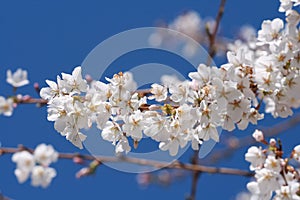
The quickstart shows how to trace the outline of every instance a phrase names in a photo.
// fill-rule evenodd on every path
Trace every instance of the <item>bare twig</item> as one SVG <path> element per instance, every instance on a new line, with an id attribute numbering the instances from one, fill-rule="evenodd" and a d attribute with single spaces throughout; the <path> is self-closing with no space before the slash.
<path id="1" fill-rule="evenodd" d="M 191 193 L 188 199 L 189 200 L 195 200 L 196 198 L 197 186 L 200 174 L 200 172 L 198 171 L 194 171 L 193 173 L 192 184 L 191 189 Z M 199 157 L 198 159 L 199 150 L 197 150 L 196 152 L 195 150 L 193 157 L 192 156 L 192 161 L 191 163 L 195 165 L 199 164 L 198 163 Z"/>
<path id="2" fill-rule="evenodd" d="M 221 0 L 221 1 L 217 15 L 215 21 L 215 26 L 212 32 L 209 29 L 209 27 L 206 28 L 207 36 L 208 34 L 209 46 L 209 56 L 207 62 L 208 65 L 210 65 L 214 56 L 215 56 L 217 51 L 215 43 L 216 43 L 217 32 L 218 32 L 221 20 L 223 16 L 224 12 L 225 4 L 226 4 L 226 0 Z"/>

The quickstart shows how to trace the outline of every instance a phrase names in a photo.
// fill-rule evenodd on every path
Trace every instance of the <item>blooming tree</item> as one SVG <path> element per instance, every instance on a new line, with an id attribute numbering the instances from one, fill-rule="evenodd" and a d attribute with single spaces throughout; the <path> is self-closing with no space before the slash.
<path id="1" fill-rule="evenodd" d="M 81 163 L 85 160 L 92 160 L 89 166 L 81 169 L 77 174 L 78 178 L 92 174 L 100 164 L 107 161 L 130 162 L 145 165 L 152 165 L 157 168 L 165 167 L 164 163 L 158 163 L 125 157 L 133 148 L 137 148 L 144 138 L 148 137 L 157 142 L 157 148 L 163 151 L 168 151 L 171 156 L 176 156 L 179 150 L 189 145 L 197 153 L 205 142 L 212 140 L 216 142 L 220 141 L 219 129 L 230 131 L 237 129 L 244 130 L 251 124 L 256 126 L 266 113 L 270 113 L 274 118 L 293 116 L 293 110 L 300 107 L 300 34 L 299 29 L 300 15 L 297 10 L 299 0 L 280 0 L 279 12 L 283 12 L 286 16 L 285 20 L 278 18 L 263 21 L 256 37 L 252 30 L 244 30 L 244 39 L 231 42 L 216 41 L 218 28 L 226 1 L 222 1 L 216 20 L 207 24 L 205 38 L 200 27 L 200 20 L 195 12 L 184 13 L 167 26 L 172 29 L 182 32 L 207 44 L 210 56 L 213 57 L 219 53 L 216 47 L 226 52 L 228 62 L 220 66 L 209 66 L 211 62 L 199 64 L 197 71 L 188 73 L 189 79 L 181 81 L 174 77 L 164 77 L 160 83 L 153 83 L 149 89 L 140 91 L 131 72 L 120 72 L 112 77 L 107 77 L 105 82 L 98 81 L 89 75 L 83 76 L 81 66 L 75 67 L 72 73 L 62 73 L 54 80 L 46 80 L 47 86 L 40 89 L 38 84 L 34 85 L 42 99 L 35 99 L 28 95 L 16 94 L 17 89 L 28 84 L 27 71 L 20 69 L 14 72 L 7 70 L 7 83 L 13 86 L 15 95 L 8 97 L 0 96 L 0 114 L 10 117 L 17 106 L 24 103 L 36 103 L 40 106 L 47 106 L 47 120 L 53 122 L 56 131 L 67 140 L 80 149 L 84 148 L 83 143 L 87 137 L 83 130 L 96 126 L 102 138 L 114 146 L 116 157 L 110 159 L 85 155 L 59 153 L 50 145 L 40 144 L 34 150 L 23 146 L 17 149 L 1 148 L 1 153 L 13 153 L 12 160 L 16 165 L 15 174 L 19 183 L 23 183 L 30 177 L 32 186 L 47 187 L 59 172 L 49 166 L 60 158 L 70 158 L 76 163 Z M 246 185 L 250 193 L 245 199 L 300 199 L 299 171 L 296 163 L 300 161 L 300 145 L 296 146 L 288 158 L 284 156 L 281 141 L 272 137 L 268 143 L 263 132 L 256 130 L 252 137 L 264 147 L 251 146 L 245 155 L 245 160 L 250 163 L 250 172 L 231 169 L 219 169 L 199 165 L 197 155 L 191 165 L 172 161 L 167 167 L 194 171 L 195 180 L 198 172 L 216 172 L 249 176 L 255 177 Z M 159 46 L 168 37 L 158 32 L 151 36 L 150 41 Z M 193 53 L 193 46 L 187 43 L 183 50 L 187 53 Z M 195 199 L 195 194 L 191 194 L 191 199 Z M 150 177 L 144 174 L 144 180 Z"/>

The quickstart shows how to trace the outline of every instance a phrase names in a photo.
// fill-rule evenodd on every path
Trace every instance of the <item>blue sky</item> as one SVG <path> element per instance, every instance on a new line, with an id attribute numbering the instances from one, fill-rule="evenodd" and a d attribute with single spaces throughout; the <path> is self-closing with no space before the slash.
<path id="1" fill-rule="evenodd" d="M 126 1 L 117 0 L 103 1 L 90 0 L 86 1 L 56 0 L 49 1 L 27 0 L 14 0 L 10 1 L 0 1 L 0 95 L 11 95 L 13 90 L 5 83 L 6 69 L 14 70 L 21 67 L 28 71 L 31 84 L 20 89 L 20 93 L 24 94 L 28 93 L 37 96 L 33 90 L 32 84 L 36 82 L 45 87 L 45 79 L 55 79 L 56 75 L 62 72 L 71 72 L 74 67 L 80 65 L 89 52 L 98 44 L 114 34 L 130 29 L 154 25 L 157 20 L 163 19 L 169 22 L 184 10 L 196 10 L 202 17 L 215 16 L 220 0 L 213 0 L 209 1 L 201 0 L 194 1 L 190 0 L 164 1 L 155 0 L 149 1 L 140 1 L 136 0 Z M 58 170 L 58 175 L 53 181 L 49 188 L 43 189 L 31 187 L 29 182 L 18 184 L 13 172 L 15 165 L 10 160 L 10 156 L 6 155 L 0 158 L 0 190 L 6 195 L 14 199 L 83 199 L 87 198 L 104 199 L 166 199 L 183 199 L 189 193 L 191 181 L 189 178 L 176 182 L 168 187 L 163 187 L 154 185 L 142 190 L 136 182 L 136 176 L 111 169 L 102 165 L 95 176 L 85 178 L 77 180 L 74 174 L 81 168 L 67 160 L 61 160 L 53 165 Z M 54 129 L 52 123 L 46 120 L 46 108 L 37 108 L 33 105 L 22 105 L 15 110 L 13 117 L 7 118 L 0 115 L 0 140 L 3 146 L 14 147 L 19 144 L 23 144 L 29 147 L 34 147 L 41 142 L 50 143 L 59 151 L 66 152 L 77 152 L 78 150 L 57 133 Z M 225 13 L 222 22 L 222 34 L 228 37 L 234 36 L 241 25 L 250 24 L 259 29 L 261 20 L 284 16 L 276 11 L 279 4 L 277 0 L 255 0 L 249 1 L 229 0 L 226 5 Z M 245 189 L 245 185 L 249 179 L 241 177 L 221 175 L 209 175 L 205 174 L 201 176 L 198 188 L 198 197 L 202 199 L 233 199 L 238 192 Z M 243 159 L 244 148 L 231 158 L 219 163 L 220 166 L 234 167 L 247 169 L 248 165 Z M 299 130 L 299 126 L 280 136 L 289 151 L 299 141 L 299 137 L 295 136 Z M 259 124 L 265 127 L 280 121 L 268 117 Z M 250 131 L 237 132 L 238 136 L 250 135 Z M 181 159 L 188 160 L 191 153 L 189 150 Z M 125 59 L 123 65 L 127 65 L 129 61 Z"/>

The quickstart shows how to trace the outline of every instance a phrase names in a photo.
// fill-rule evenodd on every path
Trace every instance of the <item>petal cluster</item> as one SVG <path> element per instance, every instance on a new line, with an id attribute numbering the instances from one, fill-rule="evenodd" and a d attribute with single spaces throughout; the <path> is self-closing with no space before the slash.
<path id="1" fill-rule="evenodd" d="M 49 167 L 50 164 L 57 161 L 58 154 L 51 145 L 41 144 L 36 147 L 32 155 L 30 152 L 24 150 L 13 154 L 12 161 L 16 163 L 16 168 L 14 172 L 16 176 L 19 183 L 24 183 L 31 176 L 31 184 L 34 186 L 40 186 L 44 188 L 48 187 L 52 180 L 56 175 L 56 169 Z"/>

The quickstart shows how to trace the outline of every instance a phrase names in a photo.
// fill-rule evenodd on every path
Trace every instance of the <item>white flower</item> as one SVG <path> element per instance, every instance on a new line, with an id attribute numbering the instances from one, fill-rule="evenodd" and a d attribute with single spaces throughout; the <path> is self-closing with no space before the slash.
<path id="1" fill-rule="evenodd" d="M 299 183 L 293 183 L 292 185 L 284 186 L 280 186 L 282 187 L 278 190 L 276 190 L 276 195 L 274 196 L 274 200 L 300 200 L 300 196 L 297 195 L 297 193 L 299 189 Z"/>
<path id="2" fill-rule="evenodd" d="M 300 162 L 300 145 L 298 145 L 294 147 L 293 154 L 293 158 L 299 162 Z"/>
<path id="3" fill-rule="evenodd" d="M 196 130 L 196 132 L 198 135 L 199 139 L 201 139 L 205 141 L 208 141 L 209 139 L 213 139 L 214 141 L 219 142 L 219 135 L 216 127 L 213 123 L 209 123 L 207 124 L 199 125 Z"/>
<path id="4" fill-rule="evenodd" d="M 291 9 L 293 5 L 292 1 L 290 0 L 280 0 L 280 3 L 279 12 L 285 12 Z"/>
<path id="5" fill-rule="evenodd" d="M 185 81 L 185 82 L 180 83 L 172 85 L 169 86 L 169 90 L 171 94 L 170 99 L 175 102 L 184 103 L 187 99 L 190 92 L 190 87 L 189 89 L 190 82 Z"/>
<path id="6" fill-rule="evenodd" d="M 189 11 L 185 13 L 180 15 L 175 19 L 173 23 L 169 25 L 170 27 L 171 28 L 178 31 L 183 33 L 191 37 L 196 37 L 199 31 L 201 24 L 201 19 L 197 12 L 193 11 Z"/>
<path id="7" fill-rule="evenodd" d="M 128 141 L 127 137 L 123 136 L 121 136 L 115 148 L 115 152 L 118 153 L 126 152 L 126 153 L 130 152 L 131 148 Z"/>
<path id="8" fill-rule="evenodd" d="M 48 167 L 39 166 L 35 166 L 32 170 L 31 179 L 31 184 L 34 186 L 41 186 L 44 188 L 48 187 L 52 180 L 56 175 L 56 170 L 52 168 Z"/>
<path id="9" fill-rule="evenodd" d="M 182 136 L 176 136 L 178 137 L 171 136 L 168 140 L 164 142 L 160 142 L 159 147 L 160 149 L 164 151 L 168 150 L 171 156 L 175 156 L 178 153 L 179 145 L 182 149 L 187 143 L 188 142 L 181 137 Z"/>
<path id="10" fill-rule="evenodd" d="M 13 100 L 11 98 L 5 99 L 4 97 L 0 96 L 0 115 L 3 114 L 5 116 L 11 116 L 13 111 Z"/>
<path id="11" fill-rule="evenodd" d="M 14 153 L 11 160 L 17 164 L 17 167 L 14 172 L 17 178 L 19 183 L 21 183 L 25 182 L 28 178 L 33 167 L 34 167 L 35 163 L 33 155 L 26 151 L 22 151 L 20 152 Z"/>
<path id="12" fill-rule="evenodd" d="M 49 166 L 52 162 L 56 162 L 58 157 L 58 152 L 56 152 L 52 146 L 53 145 L 39 144 L 35 149 L 34 153 L 34 157 L 36 161 L 37 162 L 42 165 L 45 166 Z"/>
<path id="13" fill-rule="evenodd" d="M 259 187 L 259 184 L 256 182 L 252 181 L 247 184 L 247 188 L 251 193 L 252 195 L 250 200 L 270 200 L 270 199 L 272 196 L 272 192 L 265 191 L 261 191 Z"/>
<path id="14" fill-rule="evenodd" d="M 72 75 L 64 73 L 62 73 L 62 78 L 61 85 L 58 86 L 61 88 L 65 88 L 66 90 L 64 91 L 68 93 L 71 92 L 86 92 L 88 86 L 86 80 L 83 79 L 81 74 L 82 70 L 80 66 L 78 67 L 77 67 L 73 70 Z"/>
<path id="15" fill-rule="evenodd" d="M 18 69 L 17 70 L 17 71 L 12 74 L 11 70 L 7 70 L 7 80 L 6 78 L 7 83 L 11 84 L 12 86 L 17 88 L 18 87 L 19 87 L 29 84 L 29 82 L 27 78 L 27 72 L 26 70 Z"/>
<path id="16" fill-rule="evenodd" d="M 130 116 L 126 116 L 124 120 L 125 124 L 122 126 L 124 133 L 125 131 L 127 135 L 132 137 L 134 140 L 138 141 L 142 139 L 142 131 L 144 127 L 143 119 L 144 120 L 142 112 L 139 110 L 137 111 L 136 111 L 132 114 Z"/>
<path id="17" fill-rule="evenodd" d="M 265 168 L 261 168 L 263 169 L 256 170 L 255 178 L 256 178 L 259 188 L 261 192 L 266 193 L 271 192 L 279 188 L 280 186 L 278 181 L 279 175 L 280 174 L 271 170 Z"/>
<path id="18" fill-rule="evenodd" d="M 111 115 L 111 106 L 110 104 L 105 102 L 106 103 L 101 102 L 98 106 L 97 108 L 97 112 L 98 114 L 96 119 L 97 127 L 101 129 L 103 129 L 106 123 L 109 119 Z"/>
<path id="19" fill-rule="evenodd" d="M 14 170 L 14 173 L 17 178 L 18 182 L 20 183 L 24 183 L 29 177 L 31 171 L 29 171 L 22 169 L 17 168 L 17 169 Z"/>
<path id="20" fill-rule="evenodd" d="M 22 151 L 20 152 L 14 153 L 12 157 L 12 161 L 16 163 L 17 164 L 17 168 L 23 170 L 21 171 L 26 171 L 30 172 L 33 167 L 34 167 L 35 163 L 34 156 L 27 151 Z"/>
<path id="21" fill-rule="evenodd" d="M 115 147 L 115 152 L 118 153 L 124 152 L 128 153 L 131 149 L 127 137 L 123 135 L 123 133 L 118 123 L 115 123 L 111 121 L 107 121 L 105 126 L 101 133 L 102 138 L 105 140 L 112 142 L 112 143 Z"/>
<path id="22" fill-rule="evenodd" d="M 274 155 L 268 155 L 267 159 L 265 161 L 264 167 L 271 170 L 279 173 L 282 170 L 281 163 L 282 162 L 281 159 L 276 159 Z"/>
<path id="23" fill-rule="evenodd" d="M 112 85 L 113 86 L 120 90 L 120 93 L 122 90 L 126 90 L 130 92 L 134 92 L 136 90 L 137 86 L 136 82 L 134 81 L 132 73 L 128 72 L 122 73 L 123 72 L 119 72 L 119 73 L 114 75 L 112 79 L 106 77 L 106 80 L 110 82 Z"/>
<path id="24" fill-rule="evenodd" d="M 284 24 L 282 20 L 278 18 L 275 19 L 271 21 L 269 20 L 264 20 L 261 26 L 261 30 L 258 31 L 258 41 L 261 41 L 257 44 L 262 44 L 274 41 L 275 40 L 279 39 L 281 30 L 284 26 Z"/>
<path id="25" fill-rule="evenodd" d="M 159 102 L 166 100 L 168 92 L 167 93 L 167 88 L 161 85 L 155 83 L 151 85 L 151 90 L 150 90 L 153 95 L 148 97 L 148 99 L 152 100 L 153 99 L 154 99 Z"/>
<path id="26" fill-rule="evenodd" d="M 116 123 L 111 122 L 113 121 L 107 121 L 106 124 L 101 133 L 102 138 L 105 140 L 112 142 L 114 146 L 117 143 L 121 136 L 122 134 L 123 136 L 120 126 Z"/>
<path id="27" fill-rule="evenodd" d="M 237 100 L 236 99 L 232 101 L 227 104 L 227 115 L 235 122 L 239 122 L 241 119 L 243 115 L 243 113 L 248 113 L 250 110 L 250 101 L 248 99 L 244 98 L 243 99 Z"/>
<path id="28" fill-rule="evenodd" d="M 169 130 L 168 132 L 169 124 L 169 123 L 167 119 L 158 113 L 154 111 L 147 111 L 144 118 L 145 120 L 144 134 L 147 136 L 148 136 L 157 141 L 165 141 L 169 138 L 170 134 Z"/>
<path id="29" fill-rule="evenodd" d="M 261 148 L 257 148 L 256 146 L 251 146 L 253 147 L 250 147 L 245 155 L 245 160 L 251 163 L 250 168 L 250 170 L 254 170 L 262 167 L 265 161 L 266 157 L 264 153 L 263 153 Z"/>
<path id="30" fill-rule="evenodd" d="M 62 133 L 62 135 L 66 136 L 66 139 L 69 141 L 74 145 L 80 149 L 84 149 L 83 148 L 82 142 L 85 141 L 85 140 L 87 136 L 80 132 L 79 131 L 79 130 L 73 127 L 67 127 Z"/>
<path id="31" fill-rule="evenodd" d="M 258 142 L 262 142 L 264 140 L 264 136 L 262 131 L 256 129 L 252 135 L 253 138 Z"/>
<path id="32" fill-rule="evenodd" d="M 193 80 L 194 80 L 198 81 L 199 85 L 199 87 L 202 87 L 203 86 L 210 81 L 211 75 L 211 68 L 203 64 L 200 64 L 198 67 L 197 72 L 191 72 L 189 73 L 189 77 Z"/>
<path id="33" fill-rule="evenodd" d="M 58 87 L 57 83 L 53 82 L 55 81 L 46 80 L 46 83 L 50 86 L 48 87 L 42 88 L 40 91 L 40 95 L 43 99 L 48 100 L 50 100 L 58 95 L 59 95 L 60 91 Z M 58 81 L 60 78 L 58 75 L 57 77 Z"/>

